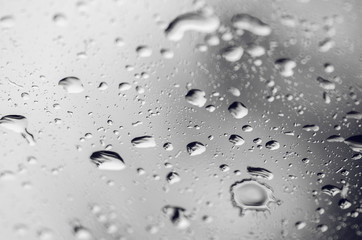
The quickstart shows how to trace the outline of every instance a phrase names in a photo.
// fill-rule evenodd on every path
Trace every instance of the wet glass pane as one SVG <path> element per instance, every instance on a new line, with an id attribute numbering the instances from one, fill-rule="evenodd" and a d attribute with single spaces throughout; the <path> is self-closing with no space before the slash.
<path id="1" fill-rule="evenodd" d="M 211 239 L 215 240 L 264 239 L 362 239 L 361 207 L 362 111 L 361 103 L 362 89 L 362 2 L 357 0 L 342 1 L 276 0 L 225 1 L 107 0 L 16 0 L 10 1 L 0 0 L 0 95 L 1 99 L 0 114 L 0 240 L 42 240 Z"/>

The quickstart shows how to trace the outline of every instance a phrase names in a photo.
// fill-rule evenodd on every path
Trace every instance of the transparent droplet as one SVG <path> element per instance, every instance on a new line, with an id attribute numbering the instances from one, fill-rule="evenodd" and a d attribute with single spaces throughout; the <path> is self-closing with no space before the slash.
<path id="1" fill-rule="evenodd" d="M 268 170 L 264 168 L 256 167 L 247 167 L 247 172 L 251 175 L 257 178 L 261 178 L 269 180 L 273 179 L 274 175 Z"/>
<path id="2" fill-rule="evenodd" d="M 269 210 L 268 205 L 272 202 L 276 201 L 273 195 L 273 192 L 270 187 L 266 185 L 250 179 L 245 179 L 239 182 L 235 182 L 230 189 L 233 206 L 240 209 L 240 214 L 243 215 L 247 211 L 264 211 Z"/>
<path id="3" fill-rule="evenodd" d="M 276 150 L 280 148 L 280 146 L 279 142 L 278 142 L 275 140 L 270 140 L 272 141 L 268 141 L 265 145 L 266 148 L 272 150 Z"/>
<path id="4" fill-rule="evenodd" d="M 229 111 L 232 116 L 237 119 L 240 119 L 244 117 L 248 114 L 248 110 L 244 104 L 240 102 L 233 102 L 228 108 Z"/>
<path id="5" fill-rule="evenodd" d="M 117 171 L 122 170 L 125 168 L 125 164 L 123 160 L 119 154 L 115 152 L 109 151 L 99 151 L 92 153 L 91 157 L 90 155 L 91 162 L 95 164 L 100 170 L 106 170 Z"/>
<path id="6" fill-rule="evenodd" d="M 19 115 L 9 115 L 2 117 L 0 120 L 0 126 L 7 129 L 20 134 L 28 143 L 28 144 L 32 146 L 36 144 L 34 138 L 32 134 L 28 132 L 27 128 L 28 124 L 28 121 L 26 117 Z"/>
<path id="7" fill-rule="evenodd" d="M 84 88 L 82 83 L 81 80 L 75 77 L 67 77 L 62 79 L 61 79 L 58 84 L 60 86 L 69 93 L 80 93 L 84 91 Z"/>
<path id="8" fill-rule="evenodd" d="M 190 156 L 194 156 L 199 155 L 205 152 L 206 151 L 206 147 L 202 143 L 198 142 L 194 141 L 196 142 L 192 142 L 188 144 L 186 148 L 187 148 L 187 152 L 188 152 Z"/>
<path id="9" fill-rule="evenodd" d="M 149 148 L 156 147 L 156 143 L 154 137 L 150 136 L 143 136 L 139 137 L 133 138 L 131 142 L 134 147 L 139 148 Z"/>
<path id="10" fill-rule="evenodd" d="M 246 14 L 237 14 L 233 16 L 231 20 L 233 27 L 247 31 L 259 36 L 267 36 L 271 34 L 272 30 L 269 25 L 263 22 L 259 19 L 253 16 Z"/>
<path id="11" fill-rule="evenodd" d="M 189 90 L 185 97 L 186 101 L 191 104 L 199 107 L 203 107 L 205 104 L 207 100 L 205 97 L 205 92 L 201 90 L 197 89 L 192 89 L 190 90 Z"/>

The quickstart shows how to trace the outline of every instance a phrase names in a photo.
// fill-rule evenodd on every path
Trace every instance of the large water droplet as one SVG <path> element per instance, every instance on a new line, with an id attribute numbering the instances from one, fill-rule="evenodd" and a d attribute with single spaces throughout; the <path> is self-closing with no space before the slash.
<path id="1" fill-rule="evenodd" d="M 191 104 L 199 107 L 203 107 L 205 104 L 207 100 L 205 97 L 205 92 L 201 90 L 197 89 L 192 89 L 190 90 L 189 90 L 185 97 L 186 101 Z"/>
<path id="2" fill-rule="evenodd" d="M 28 124 L 28 121 L 26 117 L 19 115 L 9 115 L 2 117 L 0 120 L 0 126 L 12 131 L 20 134 L 29 144 L 30 145 L 35 145 L 35 141 L 33 136 L 32 134 L 28 132 L 27 128 Z"/>
<path id="3" fill-rule="evenodd" d="M 265 145 L 266 148 L 272 150 L 276 150 L 280 148 L 280 146 L 279 142 L 278 142 L 275 140 L 270 140 L 272 141 L 268 141 Z"/>
<path id="4" fill-rule="evenodd" d="M 172 41 L 179 41 L 184 37 L 185 32 L 190 31 L 195 31 L 205 33 L 212 33 L 216 31 L 220 25 L 220 21 L 218 17 L 209 12 L 200 11 L 200 12 L 187 13 L 179 16 L 170 23 L 166 29 L 165 32 L 167 38 Z"/>
<path id="5" fill-rule="evenodd" d="M 230 190 L 231 194 L 232 204 L 233 202 L 234 207 L 240 208 L 240 214 L 243 215 L 247 211 L 251 210 L 258 211 L 262 211 L 269 210 L 268 205 L 272 202 L 276 202 L 272 192 L 271 188 L 266 185 L 250 179 L 244 179 L 243 181 L 237 182 L 232 185 Z"/>
<path id="6" fill-rule="evenodd" d="M 84 88 L 82 83 L 81 80 L 75 77 L 68 77 L 61 79 L 58 84 L 58 85 L 63 87 L 63 89 L 67 91 L 69 93 L 80 93 L 84 91 Z"/>
<path id="7" fill-rule="evenodd" d="M 240 119 L 244 117 L 248 114 L 248 110 L 244 104 L 240 102 L 233 102 L 228 108 L 229 111 L 232 116 L 237 119 Z"/>
<path id="8" fill-rule="evenodd" d="M 91 161 L 101 170 L 108 170 L 117 171 L 121 170 L 125 168 L 125 164 L 123 160 L 119 154 L 115 152 L 109 151 L 98 151 L 93 153 L 90 157 Z"/>
<path id="9" fill-rule="evenodd" d="M 187 152 L 188 152 L 190 156 L 194 156 L 199 155 L 206 151 L 206 147 L 202 143 L 195 141 L 196 142 L 192 142 L 188 144 L 186 148 L 187 148 Z"/>

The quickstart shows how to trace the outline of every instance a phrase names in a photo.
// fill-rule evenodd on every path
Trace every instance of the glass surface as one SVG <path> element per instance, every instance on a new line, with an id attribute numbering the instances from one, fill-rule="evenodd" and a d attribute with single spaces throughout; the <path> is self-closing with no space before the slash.
<path id="1" fill-rule="evenodd" d="M 0 0 L 0 99 L 0 240 L 41 240 L 208 239 L 212 240 L 268 239 L 362 239 L 361 221 L 362 203 L 361 197 L 362 121 L 362 2 L 357 0 L 340 1 L 276 0 L 223 1 L 109 0 Z"/>

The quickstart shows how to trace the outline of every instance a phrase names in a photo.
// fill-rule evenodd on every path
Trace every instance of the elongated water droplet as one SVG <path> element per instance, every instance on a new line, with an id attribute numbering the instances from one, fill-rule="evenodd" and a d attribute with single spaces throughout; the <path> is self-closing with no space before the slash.
<path id="1" fill-rule="evenodd" d="M 122 170 L 125 168 L 125 164 L 123 160 L 119 154 L 115 152 L 109 151 L 99 151 L 92 153 L 91 157 L 90 155 L 91 162 L 95 164 L 100 170 L 108 170 L 117 171 Z"/>
<path id="2" fill-rule="evenodd" d="M 134 147 L 139 148 L 149 148 L 156 147 L 156 143 L 154 137 L 152 136 L 143 136 L 139 137 L 133 138 L 131 142 Z"/>
<path id="3" fill-rule="evenodd" d="M 272 30 L 269 25 L 268 25 L 257 18 L 248 14 L 236 14 L 231 19 L 233 27 L 251 32 L 252 33 L 259 36 L 267 36 L 271 34 Z"/>
<path id="4" fill-rule="evenodd" d="M 270 140 L 272 141 L 268 141 L 265 145 L 266 148 L 272 150 L 276 150 L 280 148 L 280 146 L 279 142 L 278 142 L 275 140 Z"/>
<path id="5" fill-rule="evenodd" d="M 210 12 L 203 12 L 193 12 L 184 14 L 179 16 L 170 23 L 166 29 L 165 32 L 167 38 L 172 41 L 179 41 L 183 38 L 184 34 L 188 31 L 195 31 L 203 33 L 212 33 L 216 31 L 220 26 L 220 22 L 219 18 Z"/>
<path id="6" fill-rule="evenodd" d="M 247 170 L 249 174 L 255 177 L 259 178 L 263 178 L 269 180 L 273 179 L 274 175 L 268 170 L 264 168 L 256 167 L 247 167 Z"/>

